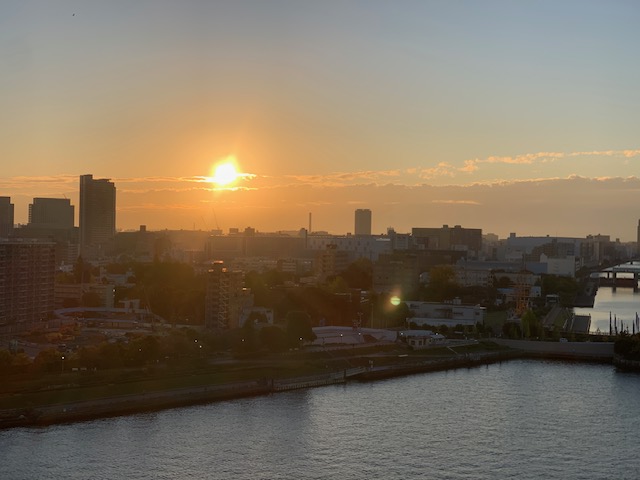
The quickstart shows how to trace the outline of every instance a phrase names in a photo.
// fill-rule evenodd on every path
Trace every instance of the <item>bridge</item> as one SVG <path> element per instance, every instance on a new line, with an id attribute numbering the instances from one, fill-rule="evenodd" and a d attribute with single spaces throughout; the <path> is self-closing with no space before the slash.
<path id="1" fill-rule="evenodd" d="M 640 276 L 640 261 L 631 261 L 624 264 L 614 266 L 601 271 L 600 281 L 600 285 L 608 285 L 615 289 L 617 287 L 630 287 L 634 289 L 634 291 L 638 291 L 638 283 Z M 618 274 L 625 274 L 625 277 L 619 277 Z M 606 277 L 603 277 L 602 274 L 606 274 Z M 633 275 L 632 278 L 627 275 Z"/>

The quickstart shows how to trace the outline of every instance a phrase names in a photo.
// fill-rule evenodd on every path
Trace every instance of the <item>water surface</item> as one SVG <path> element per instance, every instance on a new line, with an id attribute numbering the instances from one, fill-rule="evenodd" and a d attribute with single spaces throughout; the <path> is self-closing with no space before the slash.
<path id="1" fill-rule="evenodd" d="M 416 375 L 370 383 L 354 383 L 115 418 L 41 428 L 25 428 L 0 431 L 1 479 L 69 478 L 74 479 L 257 479 L 397 479 L 420 478 L 461 479 L 493 479 L 497 478 L 640 479 L 639 436 L 640 375 L 617 372 L 613 366 L 586 364 L 519 360 L 470 369 Z"/>

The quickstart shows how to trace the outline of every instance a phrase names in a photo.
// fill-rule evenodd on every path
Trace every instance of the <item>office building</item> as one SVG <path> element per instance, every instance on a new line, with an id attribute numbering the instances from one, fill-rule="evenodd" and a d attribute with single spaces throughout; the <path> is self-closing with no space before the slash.
<path id="1" fill-rule="evenodd" d="M 476 229 L 464 228 L 459 225 L 457 225 L 452 228 L 444 224 L 442 228 L 412 228 L 412 236 L 416 245 L 420 248 L 428 250 L 443 250 L 462 251 L 467 252 L 467 258 L 476 258 L 482 247 L 482 229 Z"/>
<path id="2" fill-rule="evenodd" d="M 80 195 L 79 218 L 80 240 L 80 253 L 84 258 L 91 259 L 99 258 L 110 251 L 115 234 L 116 200 L 116 191 L 114 183 L 106 179 L 93 179 L 93 175 L 81 175 L 80 180 Z"/>
<path id="3" fill-rule="evenodd" d="M 34 198 L 33 203 L 29 205 L 29 225 L 43 228 L 70 229 L 74 227 L 74 208 L 68 199 L 50 198 Z"/>
<path id="4" fill-rule="evenodd" d="M 355 212 L 355 235 L 371 235 L 372 215 L 370 209 L 357 209 Z"/>
<path id="5" fill-rule="evenodd" d="M 74 225 L 74 208 L 68 199 L 48 198 L 34 198 L 33 203 L 29 205 L 29 219 L 28 224 L 20 226 L 13 231 L 13 239 L 42 239 L 56 242 L 56 265 L 73 264 L 78 258 L 78 230 Z"/>
<path id="6" fill-rule="evenodd" d="M 11 202 L 10 197 L 0 197 L 0 238 L 6 238 L 10 236 L 13 230 L 14 222 L 14 206 Z"/>
<path id="7" fill-rule="evenodd" d="M 22 239 L 23 240 L 0 240 L 0 325 L 4 324 L 13 325 L 19 324 L 24 325 L 46 319 L 53 310 L 54 306 L 55 248 L 55 243 L 43 241 Z"/>

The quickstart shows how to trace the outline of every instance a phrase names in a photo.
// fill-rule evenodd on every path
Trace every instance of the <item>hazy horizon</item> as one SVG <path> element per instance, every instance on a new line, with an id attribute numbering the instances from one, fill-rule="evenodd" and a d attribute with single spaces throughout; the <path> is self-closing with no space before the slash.
<path id="1" fill-rule="evenodd" d="M 595 233 L 634 242 L 640 214 L 632 196 L 640 193 L 638 84 L 640 72 L 634 49 L 640 42 L 640 5 L 630 2 L 532 2 L 338 1 L 303 3 L 292 1 L 201 2 L 142 1 L 136 2 L 28 1 L 0 4 L 0 56 L 7 67 L 0 72 L 3 114 L 0 118 L 0 195 L 13 198 L 16 224 L 27 222 L 27 207 L 34 197 L 68 197 L 78 210 L 79 175 L 113 179 L 117 189 L 117 228 L 200 229 L 253 227 L 261 231 L 306 229 L 311 212 L 314 229 L 340 234 L 353 232 L 353 211 L 359 207 L 373 210 L 373 233 L 457 224 L 486 233 L 583 237 Z M 209 182 L 213 166 L 232 155 L 242 176 L 224 188 Z"/>

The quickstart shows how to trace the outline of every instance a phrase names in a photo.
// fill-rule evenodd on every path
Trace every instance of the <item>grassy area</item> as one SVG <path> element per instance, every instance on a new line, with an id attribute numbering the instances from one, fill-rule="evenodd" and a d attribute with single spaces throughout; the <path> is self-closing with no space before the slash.
<path id="1" fill-rule="evenodd" d="M 282 379 L 322 374 L 358 366 L 368 366 L 371 360 L 376 366 L 414 363 L 421 358 L 427 359 L 483 351 L 490 351 L 501 348 L 490 342 L 482 342 L 478 344 L 449 348 L 443 347 L 412 351 L 400 346 L 378 347 L 311 352 L 301 351 L 291 355 L 264 357 L 252 360 L 245 359 L 226 364 L 185 366 L 171 368 L 164 366 L 135 370 L 111 370 L 99 372 L 73 372 L 43 375 L 27 378 L 4 379 L 0 396 L 0 409 L 32 408 L 45 405 L 64 404 L 120 396 L 194 387 L 209 386 L 265 379 Z"/>
<path id="2" fill-rule="evenodd" d="M 503 325 L 507 320 L 508 316 L 507 311 L 493 311 L 491 312 L 487 312 L 485 316 L 484 323 L 485 328 L 491 328 L 494 334 L 498 334 L 502 332 Z"/>
<path id="3" fill-rule="evenodd" d="M 227 365 L 214 365 L 205 367 L 172 369 L 162 367 L 144 370 L 114 370 L 102 372 L 78 372 L 48 375 L 3 382 L 3 391 L 0 395 L 0 409 L 25 408 L 44 405 L 69 403 L 115 396 L 137 394 L 149 392 L 250 381 L 265 378 L 287 378 L 327 373 L 327 361 L 306 361 L 298 357 L 291 357 L 282 359 L 261 359 L 254 361 L 242 361 Z M 337 369 L 347 368 L 343 361 Z"/>

